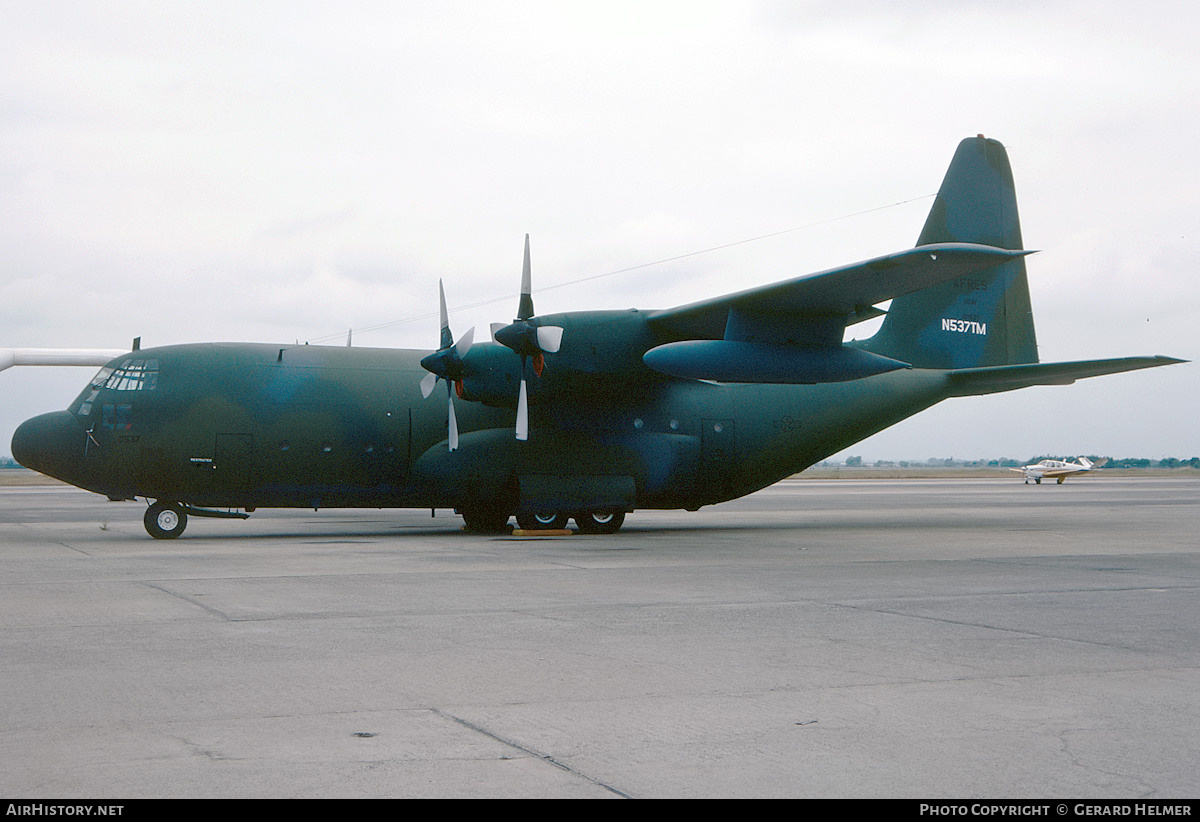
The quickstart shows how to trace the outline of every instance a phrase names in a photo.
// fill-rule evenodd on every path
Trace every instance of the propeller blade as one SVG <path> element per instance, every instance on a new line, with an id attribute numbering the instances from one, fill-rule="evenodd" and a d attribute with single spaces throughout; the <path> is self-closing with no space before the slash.
<path id="1" fill-rule="evenodd" d="M 473 342 L 474 327 L 471 327 L 454 345 L 455 352 L 460 359 L 465 356 L 471 347 Z"/>
<path id="2" fill-rule="evenodd" d="M 516 422 L 516 439 L 525 442 L 528 438 L 529 427 L 528 416 L 528 406 L 526 380 L 523 375 L 520 384 Z"/>
<path id="3" fill-rule="evenodd" d="M 525 240 L 520 301 L 516 320 L 525 320 L 535 315 L 531 295 L 531 267 L 529 235 L 525 234 Z"/>
<path id="4" fill-rule="evenodd" d="M 421 392 L 424 398 L 428 398 L 433 391 L 438 378 L 436 374 L 430 372 L 423 377 L 420 383 Z"/>
<path id="5" fill-rule="evenodd" d="M 541 326 L 536 316 L 532 300 L 530 239 L 527 233 L 525 239 L 520 300 L 516 317 L 513 322 L 507 325 L 497 323 L 491 325 L 492 338 L 498 343 L 514 351 L 521 358 L 520 388 L 517 405 L 516 436 L 517 440 L 527 440 L 529 434 L 528 361 L 532 357 L 533 371 L 540 378 L 545 364 L 544 353 L 558 353 L 564 334 L 564 328 L 555 326 Z"/>
<path id="6" fill-rule="evenodd" d="M 449 327 L 448 313 L 443 284 L 442 280 L 439 279 L 439 298 L 440 320 L 440 341 L 439 348 L 444 349 L 453 345 L 453 339 Z"/>
<path id="7" fill-rule="evenodd" d="M 473 344 L 474 328 L 469 329 L 456 343 L 450 329 L 443 282 L 439 280 L 440 345 L 436 351 L 421 360 L 421 364 L 429 372 L 421 379 L 420 386 L 423 397 L 428 398 L 432 393 L 439 379 L 446 381 L 447 395 L 447 422 L 449 451 L 457 450 L 459 438 L 454 403 L 454 393 L 461 393 L 461 382 L 464 375 L 463 359 Z"/>
<path id="8" fill-rule="evenodd" d="M 560 347 L 564 331 L 563 327 L 551 326 L 538 326 L 536 330 L 537 343 L 539 348 L 546 353 L 557 353 Z"/>
<path id="9" fill-rule="evenodd" d="M 458 429 L 456 419 L 453 397 L 453 391 L 450 381 L 447 382 L 448 422 L 448 430 L 449 450 L 454 452 L 458 447 Z"/>

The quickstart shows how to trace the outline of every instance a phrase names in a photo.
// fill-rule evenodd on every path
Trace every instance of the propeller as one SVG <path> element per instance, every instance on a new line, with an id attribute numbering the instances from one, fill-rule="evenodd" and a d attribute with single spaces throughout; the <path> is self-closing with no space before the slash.
<path id="1" fill-rule="evenodd" d="M 540 324 L 535 315 L 531 294 L 531 269 L 529 235 L 525 238 L 521 293 L 516 319 L 510 325 L 493 324 L 491 328 L 493 339 L 517 353 L 521 359 L 521 378 L 518 399 L 516 427 L 516 440 L 528 440 L 528 395 L 526 369 L 527 361 L 531 360 L 535 374 L 540 377 L 544 368 L 544 353 L 557 353 L 560 347 L 564 329 L 558 326 L 545 326 Z"/>
<path id="2" fill-rule="evenodd" d="M 456 343 L 449 328 L 448 315 L 443 285 L 439 279 L 440 321 L 440 346 L 438 350 L 422 359 L 421 364 L 429 373 L 422 378 L 420 385 L 423 397 L 428 398 L 433 391 L 439 378 L 445 380 L 447 389 L 448 431 L 449 451 L 455 451 L 458 446 L 458 434 L 453 395 L 457 392 L 461 395 L 461 382 L 464 375 L 463 358 L 472 345 L 474 328 L 469 329 Z"/>

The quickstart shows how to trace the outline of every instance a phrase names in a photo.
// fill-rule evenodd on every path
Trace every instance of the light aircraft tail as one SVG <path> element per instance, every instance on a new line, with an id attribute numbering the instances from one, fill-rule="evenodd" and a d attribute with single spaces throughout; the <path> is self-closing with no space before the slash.
<path id="1" fill-rule="evenodd" d="M 918 368 L 951 369 L 987 367 L 1037 363 L 1038 357 L 1024 258 L 1018 256 L 977 274 L 956 278 L 894 299 L 880 330 L 862 345 L 869 351 L 908 363 Z M 1011 167 L 1002 143 L 980 136 L 963 140 L 959 145 L 916 245 L 952 242 L 973 243 L 1014 250 L 1023 248 Z"/>

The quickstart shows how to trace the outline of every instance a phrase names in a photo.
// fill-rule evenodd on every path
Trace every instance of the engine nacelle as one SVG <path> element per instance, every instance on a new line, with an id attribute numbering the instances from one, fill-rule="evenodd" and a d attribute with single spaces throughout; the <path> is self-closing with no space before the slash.
<path id="1" fill-rule="evenodd" d="M 475 344 L 463 358 L 461 379 L 455 386 L 462 386 L 459 395 L 462 399 L 495 407 L 516 408 L 518 391 L 521 375 L 520 361 L 511 350 L 494 343 Z"/>

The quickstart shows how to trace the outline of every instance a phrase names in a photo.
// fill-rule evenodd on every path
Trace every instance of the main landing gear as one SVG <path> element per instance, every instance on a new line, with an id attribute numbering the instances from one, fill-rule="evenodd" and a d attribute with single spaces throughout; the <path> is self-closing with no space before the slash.
<path id="1" fill-rule="evenodd" d="M 479 509 L 463 509 L 459 511 L 464 520 L 465 530 L 470 533 L 489 534 L 504 533 L 508 527 L 509 513 L 488 508 Z"/>
<path id="2" fill-rule="evenodd" d="M 517 524 L 520 529 L 529 531 L 560 530 L 566 527 L 570 519 L 574 519 L 580 533 L 592 535 L 614 534 L 621 528 L 626 514 L 622 511 L 594 511 L 570 514 L 555 512 L 522 513 L 517 515 Z M 488 509 L 463 509 L 458 511 L 463 517 L 467 532 L 488 534 L 505 533 L 508 527 L 509 514 Z"/>
<path id="3" fill-rule="evenodd" d="M 519 529 L 534 531 L 539 530 L 562 530 L 568 525 L 569 515 L 557 513 L 523 513 L 516 516 Z"/>
<path id="4" fill-rule="evenodd" d="M 611 512 L 591 512 L 575 514 L 574 519 L 581 533 L 588 534 L 614 534 L 621 528 L 626 514 L 620 510 Z"/>
<path id="5" fill-rule="evenodd" d="M 621 528 L 626 514 L 621 511 L 595 511 L 571 514 L 552 512 L 520 513 L 516 518 L 518 528 L 528 531 L 562 530 L 567 527 L 569 521 L 573 518 L 580 533 L 592 535 L 614 534 Z M 493 533 L 502 532 L 507 524 L 507 517 L 488 520 L 486 524 L 492 527 L 485 529 L 476 526 L 480 519 L 479 513 L 462 511 L 467 531 Z"/>

